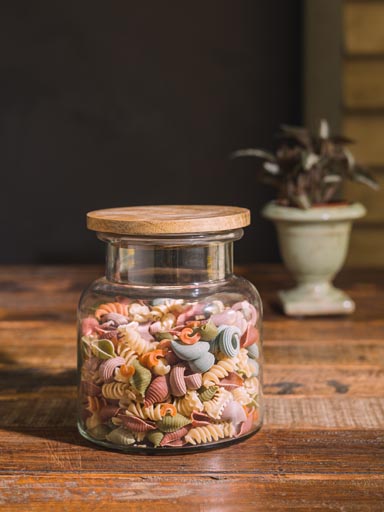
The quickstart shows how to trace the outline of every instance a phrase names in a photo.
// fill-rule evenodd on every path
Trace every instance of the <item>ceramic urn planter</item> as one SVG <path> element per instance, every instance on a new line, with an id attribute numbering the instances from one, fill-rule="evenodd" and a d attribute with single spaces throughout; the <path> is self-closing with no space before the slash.
<path id="1" fill-rule="evenodd" d="M 353 221 L 365 215 L 366 211 L 364 207 L 358 203 L 342 205 L 328 205 L 318 206 L 305 210 L 293 207 L 285 207 L 272 202 L 263 209 L 263 216 L 274 222 L 277 230 L 281 255 L 285 265 L 295 278 L 297 285 L 292 289 L 279 291 L 279 297 L 285 314 L 294 316 L 313 315 L 346 314 L 352 313 L 355 308 L 354 302 L 342 291 L 333 286 L 332 281 L 343 265 L 347 254 L 351 227 Z"/>

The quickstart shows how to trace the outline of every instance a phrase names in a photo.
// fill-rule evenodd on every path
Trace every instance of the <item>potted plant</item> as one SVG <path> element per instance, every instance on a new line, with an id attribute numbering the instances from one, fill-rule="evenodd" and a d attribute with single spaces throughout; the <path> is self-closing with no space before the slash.
<path id="1" fill-rule="evenodd" d="M 321 121 L 318 137 L 311 135 L 306 128 L 282 126 L 278 138 L 278 146 L 275 154 L 258 149 L 242 149 L 233 153 L 232 157 L 255 157 L 258 163 L 257 167 L 259 179 L 265 183 L 275 186 L 278 191 L 276 200 L 266 205 L 261 213 L 276 224 L 281 254 L 286 266 L 293 275 L 297 283 L 295 288 L 278 292 L 285 314 L 290 315 L 312 315 L 352 313 L 356 305 L 345 293 L 332 285 L 332 280 L 344 263 L 347 252 L 352 221 L 365 215 L 366 209 L 359 203 L 350 203 L 340 198 L 343 183 L 347 180 L 353 180 L 377 189 L 378 184 L 366 169 L 356 163 L 351 152 L 347 147 L 352 141 L 342 136 L 330 136 L 327 121 Z"/>

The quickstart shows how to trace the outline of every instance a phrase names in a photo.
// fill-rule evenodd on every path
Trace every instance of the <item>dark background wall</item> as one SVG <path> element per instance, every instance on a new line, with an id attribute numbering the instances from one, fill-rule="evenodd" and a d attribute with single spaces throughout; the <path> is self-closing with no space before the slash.
<path id="1" fill-rule="evenodd" d="M 297 123 L 301 122 L 300 101 L 300 2 L 295 0 L 217 0 L 188 2 L 151 0 L 146 2 L 106 1 L 13 0 L 0 5 L 0 167 L 3 178 L 1 213 L 1 262 L 46 262 L 102 261 L 103 247 L 93 234 L 85 230 L 85 212 L 94 209 L 124 205 L 201 203 L 232 204 L 252 208 L 253 224 L 237 247 L 237 261 L 272 261 L 278 258 L 273 229 L 258 213 L 273 192 L 255 181 L 252 161 L 229 161 L 227 157 L 233 149 L 250 146 L 270 147 L 279 122 Z"/>

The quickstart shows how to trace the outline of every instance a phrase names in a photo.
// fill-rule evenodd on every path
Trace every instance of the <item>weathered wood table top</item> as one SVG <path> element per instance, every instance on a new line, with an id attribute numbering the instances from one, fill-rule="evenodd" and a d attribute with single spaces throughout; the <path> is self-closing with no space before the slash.
<path id="1" fill-rule="evenodd" d="M 0 385 L 0 510 L 38 512 L 62 510 L 91 511 L 226 511 L 334 510 L 341 511 L 384 511 L 384 271 L 344 271 L 337 281 L 357 302 L 357 312 L 351 317 L 296 319 L 283 317 L 273 306 L 274 293 L 280 287 L 291 284 L 285 272 L 278 266 L 258 266 L 239 270 L 256 284 L 263 298 L 265 309 L 264 323 L 266 419 L 263 429 L 253 437 L 237 445 L 196 454 L 167 456 L 130 455 L 103 450 L 82 439 L 75 427 L 76 375 L 75 307 L 82 288 L 102 272 L 99 267 L 0 267 L 0 324 L 1 328 L 0 365 L 1 376 Z"/>

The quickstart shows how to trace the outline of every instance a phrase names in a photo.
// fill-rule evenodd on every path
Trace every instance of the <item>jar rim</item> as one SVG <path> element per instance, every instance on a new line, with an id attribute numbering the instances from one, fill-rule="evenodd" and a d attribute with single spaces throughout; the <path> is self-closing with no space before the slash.
<path id="1" fill-rule="evenodd" d="M 175 235 L 192 236 L 207 233 L 229 232 L 246 226 L 250 224 L 250 210 L 243 207 L 214 205 L 152 205 L 150 206 L 140 206 L 113 208 L 93 211 L 87 213 L 87 225 L 88 229 L 102 233 L 112 233 L 116 235 L 130 235 L 143 236 L 154 235 L 158 236 Z"/>
<path id="2" fill-rule="evenodd" d="M 242 238 L 243 234 L 243 229 L 233 229 L 228 231 L 200 233 L 192 233 L 141 235 L 112 233 L 102 232 L 97 232 L 97 236 L 101 241 L 109 243 L 113 245 L 145 245 L 152 246 L 156 245 L 161 246 L 200 245 L 212 243 L 234 242 Z"/>

